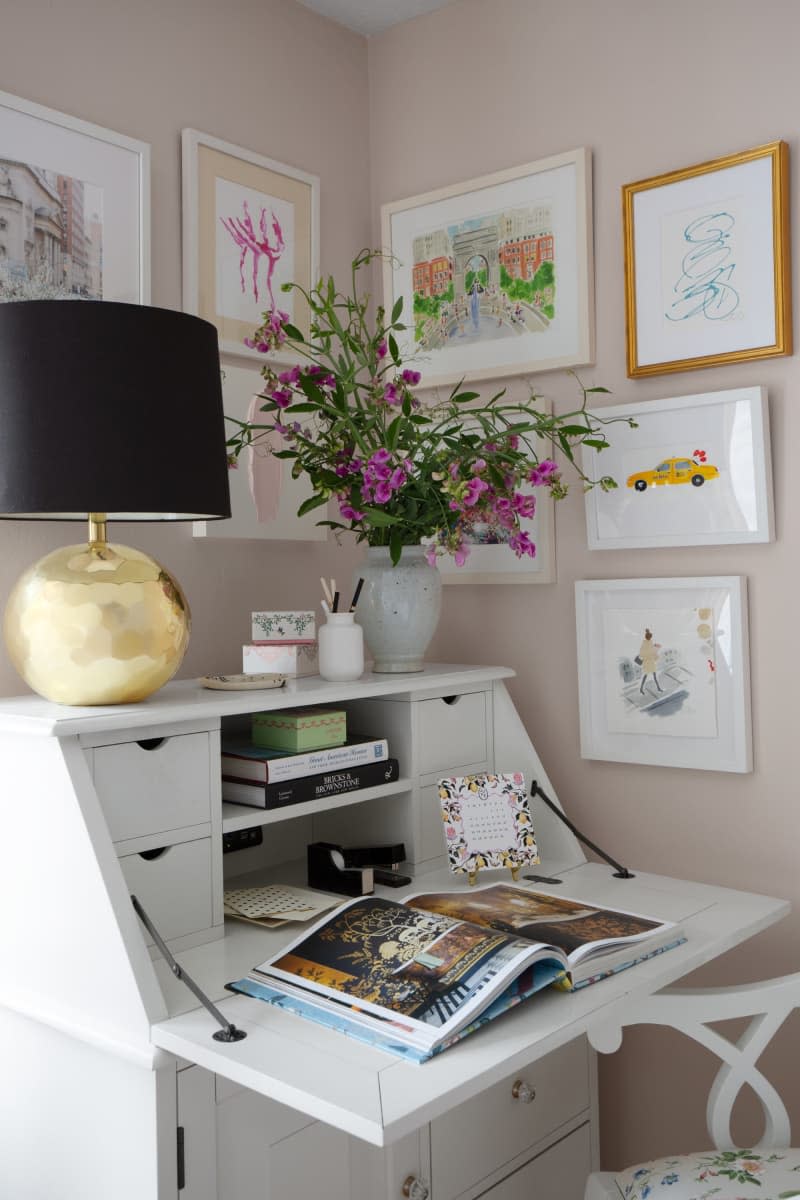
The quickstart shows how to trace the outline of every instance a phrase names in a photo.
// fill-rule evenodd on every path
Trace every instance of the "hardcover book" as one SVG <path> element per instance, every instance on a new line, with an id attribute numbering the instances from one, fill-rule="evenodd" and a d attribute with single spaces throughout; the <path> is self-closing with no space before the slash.
<path id="1" fill-rule="evenodd" d="M 552 983 L 567 991 L 596 981 L 684 941 L 678 926 L 622 910 L 600 909 L 584 902 L 502 883 L 469 891 L 415 894 L 400 902 L 374 895 L 348 902 L 243 979 L 227 985 L 231 990 L 266 1000 L 420 1063 Z"/>
<path id="2" fill-rule="evenodd" d="M 389 758 L 378 762 L 297 778 L 275 783 L 244 782 L 223 776 L 222 785 L 222 800 L 230 802 L 268 809 L 273 809 L 324 798 L 392 782 L 399 777 L 398 759 Z"/>
<path id="3" fill-rule="evenodd" d="M 388 758 L 388 743 L 385 739 L 354 735 L 344 745 L 301 753 L 295 753 L 258 747 L 245 740 L 224 739 L 222 746 L 221 763 L 223 780 L 253 781 L 266 784 L 382 761 Z"/>

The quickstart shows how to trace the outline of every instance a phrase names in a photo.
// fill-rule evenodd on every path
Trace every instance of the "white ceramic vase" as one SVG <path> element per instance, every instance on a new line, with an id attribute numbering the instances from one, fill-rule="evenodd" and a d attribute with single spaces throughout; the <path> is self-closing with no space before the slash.
<path id="1" fill-rule="evenodd" d="M 362 576 L 364 583 L 357 609 L 357 617 L 375 661 L 373 670 L 378 673 L 401 673 L 422 671 L 425 652 L 437 627 L 441 608 L 441 577 L 437 568 L 429 565 L 425 557 L 425 546 L 404 546 L 398 566 L 392 566 L 388 547 L 369 547 L 365 562 L 355 572 L 356 580 Z"/>

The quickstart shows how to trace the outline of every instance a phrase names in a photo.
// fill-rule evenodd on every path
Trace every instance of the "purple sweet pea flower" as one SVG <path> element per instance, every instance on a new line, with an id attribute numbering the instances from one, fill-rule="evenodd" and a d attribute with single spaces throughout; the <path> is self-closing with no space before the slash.
<path id="1" fill-rule="evenodd" d="M 525 532 L 520 531 L 512 536 L 509 540 L 508 544 L 519 558 L 525 555 L 529 556 L 533 558 L 536 554 L 536 546 L 530 539 L 529 535 Z"/>
<path id="2" fill-rule="evenodd" d="M 402 371 L 401 379 L 402 377 L 403 382 L 410 386 L 415 386 L 421 381 L 421 372 L 407 368 Z"/>
<path id="3" fill-rule="evenodd" d="M 381 360 L 385 358 L 388 352 L 387 344 L 385 340 L 380 340 L 382 341 L 378 344 L 376 352 L 378 360 Z"/>

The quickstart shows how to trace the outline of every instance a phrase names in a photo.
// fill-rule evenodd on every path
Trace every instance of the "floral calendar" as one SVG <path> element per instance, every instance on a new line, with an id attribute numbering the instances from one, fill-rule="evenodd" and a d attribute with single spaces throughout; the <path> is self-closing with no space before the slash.
<path id="1" fill-rule="evenodd" d="M 521 866 L 540 862 L 533 829 L 524 777 L 519 773 L 507 774 L 483 774 L 461 777 L 447 777 L 439 780 L 438 787 L 450 870 L 456 873 L 467 873 L 471 884 L 475 882 L 479 869 L 493 867 L 509 868 L 515 881 Z"/>

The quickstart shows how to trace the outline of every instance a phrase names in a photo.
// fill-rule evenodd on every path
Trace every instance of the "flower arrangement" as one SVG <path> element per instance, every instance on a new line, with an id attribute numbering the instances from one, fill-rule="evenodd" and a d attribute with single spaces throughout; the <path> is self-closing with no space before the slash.
<path id="1" fill-rule="evenodd" d="M 577 410 L 556 416 L 537 408 L 534 393 L 526 404 L 509 401 L 503 390 L 484 402 L 478 393 L 456 386 L 445 401 L 425 405 L 415 393 L 422 380 L 420 371 L 402 362 L 396 335 L 403 332 L 401 298 L 389 315 L 379 306 L 371 323 L 368 296 L 359 292 L 357 273 L 382 253 L 364 249 L 352 263 L 352 292 L 340 294 L 330 276 L 308 292 L 294 283 L 283 286 L 303 294 L 311 316 L 308 338 L 275 306 L 246 344 L 265 354 L 289 351 L 296 364 L 281 370 L 264 364 L 261 420 L 235 422 L 237 429 L 228 442 L 232 465 L 244 448 L 267 438 L 277 458 L 291 460 L 293 476 L 307 475 L 313 492 L 298 509 L 299 516 L 335 501 L 339 517 L 318 522 L 337 530 L 349 530 L 371 546 L 389 546 L 392 563 L 398 563 L 404 546 L 427 543 L 429 562 L 448 552 L 460 566 L 467 560 L 472 529 L 489 527 L 493 541 L 504 541 L 517 556 L 535 556 L 536 548 L 522 523 L 534 516 L 537 488 L 545 488 L 555 498 L 563 497 L 568 490 L 552 454 L 560 450 L 586 486 L 615 487 L 613 479 L 587 480 L 574 459 L 581 444 L 601 449 L 608 445 L 601 426 L 609 423 L 587 411 L 588 396 L 608 389 L 578 385 L 583 396 Z"/>

